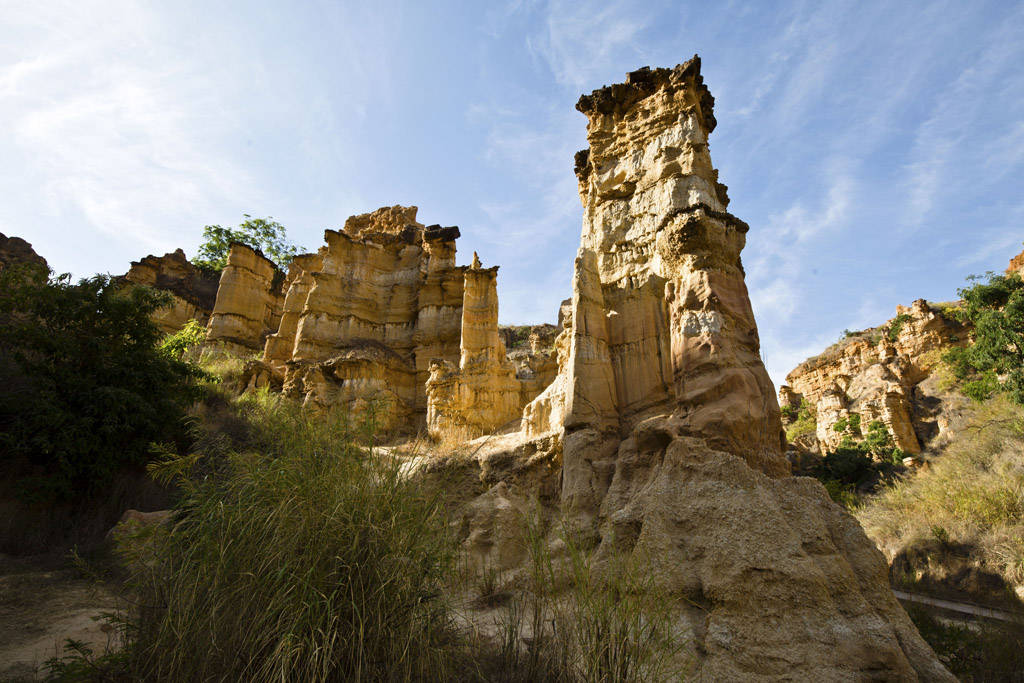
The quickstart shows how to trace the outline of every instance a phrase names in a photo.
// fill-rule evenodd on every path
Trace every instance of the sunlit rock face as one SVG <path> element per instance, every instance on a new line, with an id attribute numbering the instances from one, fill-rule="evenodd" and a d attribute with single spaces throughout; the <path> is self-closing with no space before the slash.
<path id="1" fill-rule="evenodd" d="M 587 543 L 598 571 L 614 555 L 629 554 L 643 561 L 651 579 L 679 598 L 677 632 L 690 677 L 699 680 L 835 680 L 954 681 L 924 642 L 890 590 L 885 560 L 850 515 L 832 501 L 819 481 L 788 475 L 777 399 L 759 356 L 758 337 L 739 259 L 748 226 L 727 212 L 727 196 L 710 161 L 707 140 L 715 125 L 713 100 L 701 77 L 698 57 L 671 69 L 644 69 L 580 99 L 578 109 L 587 116 L 589 148 L 575 159 L 585 218 L 565 328 L 555 342 L 559 371 L 552 384 L 524 409 L 522 432 L 475 443 L 472 459 L 487 490 L 465 507 L 461 527 L 468 557 L 479 565 L 516 572 L 523 562 L 522 517 L 539 514 L 551 554 L 559 557 L 563 524 Z M 443 460 L 424 469 L 443 483 L 453 479 Z"/>
<path id="2" fill-rule="evenodd" d="M 426 385 L 431 360 L 458 361 L 465 268 L 455 266 L 455 240 L 460 235 L 457 227 L 424 226 L 416 221 L 417 207 L 393 206 L 350 218 L 343 229 L 325 231 L 326 247 L 297 265 L 303 270 L 290 281 L 280 330 L 268 342 L 266 360 L 285 365 L 284 391 L 313 407 L 339 406 L 357 411 L 376 410 L 385 425 L 415 428 L 423 423 L 426 412 Z"/>
<path id="3" fill-rule="evenodd" d="M 263 348 L 267 336 L 279 327 L 283 300 L 282 286 L 283 277 L 274 263 L 260 252 L 244 244 L 234 242 L 230 247 L 226 265 L 221 274 L 215 302 L 207 328 L 207 342 L 221 345 L 234 352 L 246 355 L 257 353 Z"/>
<path id="4" fill-rule="evenodd" d="M 686 434 L 700 435 L 713 445 L 733 453 L 771 475 L 789 471 L 781 453 L 781 422 L 774 391 L 759 356 L 759 341 L 739 258 L 749 226 L 726 212 L 728 198 L 709 157 L 707 138 L 715 126 L 713 100 L 700 75 L 698 60 L 673 69 L 645 69 L 629 74 L 626 83 L 604 88 L 581 98 L 576 107 L 587 116 L 590 147 L 577 155 L 576 168 L 584 211 L 583 231 L 575 265 L 572 305 L 573 326 L 565 366 L 551 388 L 527 412 L 528 431 L 535 433 L 561 428 L 625 434 L 645 418 L 670 413 Z"/>
<path id="5" fill-rule="evenodd" d="M 431 364 L 427 386 L 428 404 L 427 425 L 431 434 L 440 437 L 450 434 L 465 437 L 472 437 L 517 425 L 522 411 L 521 391 L 514 364 L 507 359 L 505 346 L 498 329 L 497 266 L 483 269 L 475 254 L 473 264 L 465 272 L 459 365 L 437 360 Z"/>
<path id="6" fill-rule="evenodd" d="M 153 320 L 164 333 L 173 333 L 180 329 L 190 320 L 195 320 L 203 326 L 207 325 L 216 301 L 219 277 L 216 273 L 208 273 L 190 263 L 182 249 L 161 256 L 149 255 L 136 262 L 132 262 L 129 270 L 123 277 L 125 281 L 139 285 L 144 285 L 168 292 L 173 297 L 171 305 L 160 309 L 154 313 Z"/>
<path id="7" fill-rule="evenodd" d="M 910 306 L 897 306 L 897 316 L 879 327 L 865 330 L 839 342 L 820 354 L 803 362 L 787 375 L 787 384 L 780 388 L 780 402 L 797 409 L 804 403 L 815 414 L 817 451 L 824 453 L 837 448 L 844 437 L 859 438 L 860 434 L 836 429 L 837 422 L 858 415 L 862 432 L 873 420 L 884 424 L 895 445 L 908 455 L 918 454 L 926 443 L 949 429 L 949 406 L 957 401 L 934 382 L 926 382 L 946 351 L 967 344 L 970 330 L 939 308 L 920 298 Z"/>

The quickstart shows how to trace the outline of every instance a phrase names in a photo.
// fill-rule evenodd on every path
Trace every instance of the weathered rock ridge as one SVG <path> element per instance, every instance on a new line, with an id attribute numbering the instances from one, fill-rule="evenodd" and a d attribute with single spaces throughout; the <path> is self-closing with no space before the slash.
<path id="1" fill-rule="evenodd" d="M 170 333 L 177 331 L 189 321 L 194 319 L 205 326 L 208 322 L 216 300 L 219 281 L 218 275 L 201 270 L 188 261 L 183 251 L 179 249 L 161 257 L 150 255 L 132 263 L 130 269 L 123 277 L 129 283 L 144 285 L 169 292 L 173 298 L 173 304 L 158 310 L 152 318 L 163 332 Z"/>
<path id="2" fill-rule="evenodd" d="M 851 516 L 833 502 L 818 481 L 789 475 L 778 404 L 760 357 L 757 330 L 746 290 L 740 256 L 748 226 L 727 212 L 728 197 L 711 163 L 706 136 L 714 129 L 713 100 L 701 77 L 699 58 L 670 69 L 642 69 L 628 75 L 626 83 L 603 88 L 581 98 L 577 108 L 587 116 L 589 149 L 576 155 L 576 169 L 584 214 L 580 248 L 575 261 L 571 307 L 555 344 L 559 371 L 552 384 L 524 409 L 522 432 L 474 442 L 471 460 L 442 458 L 424 465 L 424 474 L 450 483 L 453 469 L 473 468 L 485 491 L 466 505 L 462 525 L 466 550 L 476 563 L 513 572 L 526 558 L 519 520 L 538 511 L 550 523 L 549 550 L 559 554 L 558 518 L 591 543 L 598 567 L 614 554 L 630 553 L 648 563 L 651 577 L 681 597 L 679 626 L 695 678 L 702 680 L 953 680 L 918 634 L 888 587 L 886 562 Z"/>
<path id="3" fill-rule="evenodd" d="M 884 424 L 895 445 L 908 455 L 920 454 L 923 445 L 945 432 L 950 427 L 942 409 L 944 398 L 934 385 L 926 382 L 945 350 L 967 344 L 969 332 L 961 323 L 943 314 L 943 309 L 918 299 L 909 307 L 897 306 L 897 316 L 883 325 L 847 337 L 820 355 L 803 362 L 787 375 L 787 384 L 779 389 L 780 403 L 792 408 L 791 415 L 805 403 L 815 416 L 816 434 L 807 446 L 821 454 L 838 447 L 845 433 L 834 428 L 841 419 L 859 416 L 862 426 L 877 420 Z"/>

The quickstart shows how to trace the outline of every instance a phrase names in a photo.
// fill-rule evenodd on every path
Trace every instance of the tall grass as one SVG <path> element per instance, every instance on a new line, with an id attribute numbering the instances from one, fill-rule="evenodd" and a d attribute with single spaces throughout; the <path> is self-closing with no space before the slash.
<path id="1" fill-rule="evenodd" d="M 578 681 L 590 683 L 630 683 L 644 681 L 681 680 L 684 668 L 683 649 L 673 627 L 673 603 L 670 595 L 658 586 L 642 558 L 623 554 L 611 556 L 600 563 L 568 527 L 562 526 L 551 545 L 540 531 L 538 523 L 527 521 L 527 541 L 530 553 L 530 578 L 528 590 L 513 599 L 497 626 L 501 640 L 499 651 L 503 661 L 501 681 Z"/>
<path id="2" fill-rule="evenodd" d="M 288 401 L 261 394 L 242 399 L 239 406 L 251 428 L 246 451 L 231 450 L 232 443 L 206 440 L 210 452 L 184 457 L 167 456 L 153 468 L 156 477 L 177 482 L 183 493 L 175 524 L 129 543 L 124 549 L 133 571 L 130 584 L 139 602 L 127 631 L 132 674 L 150 680 L 442 680 L 450 675 L 458 647 L 441 589 L 455 561 L 455 546 L 439 503 L 399 474 L 398 464 L 362 446 L 373 427 L 357 428 L 340 415 L 309 415 Z"/>
<path id="3" fill-rule="evenodd" d="M 881 547 L 894 554 L 911 550 L 916 546 L 954 549 L 965 546 L 981 562 L 982 568 L 997 573 L 1011 586 L 1024 588 L 1024 429 L 1024 409 L 1002 396 L 977 406 L 969 421 L 931 463 L 929 469 L 899 482 L 869 500 L 856 513 L 869 535 Z"/>

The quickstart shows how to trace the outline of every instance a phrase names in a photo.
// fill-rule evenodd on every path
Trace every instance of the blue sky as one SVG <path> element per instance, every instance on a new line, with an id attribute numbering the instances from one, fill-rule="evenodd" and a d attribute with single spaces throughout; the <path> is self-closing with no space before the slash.
<path id="1" fill-rule="evenodd" d="M 752 225 L 743 259 L 769 371 L 777 384 L 794 365 L 837 339 L 844 329 L 878 324 L 913 299 L 951 300 L 967 274 L 1003 268 L 1024 237 L 1024 2 L 578 2 L 205 2 L 0 2 L 0 232 L 26 237 L 57 271 L 123 273 L 132 259 L 181 247 L 193 255 L 204 224 L 236 225 L 243 213 L 278 218 L 298 243 L 316 249 L 324 228 L 338 228 L 349 215 L 396 203 L 418 205 L 422 222 L 461 226 L 460 263 L 478 251 L 485 264 L 498 264 L 502 322 L 553 322 L 559 301 L 568 296 L 582 213 L 572 170 L 574 151 L 585 147 L 585 118 L 573 109 L 579 94 L 616 81 L 641 65 L 672 66 L 699 52 L 720 125 L 711 137 L 711 155 L 730 190 L 732 212 Z"/>

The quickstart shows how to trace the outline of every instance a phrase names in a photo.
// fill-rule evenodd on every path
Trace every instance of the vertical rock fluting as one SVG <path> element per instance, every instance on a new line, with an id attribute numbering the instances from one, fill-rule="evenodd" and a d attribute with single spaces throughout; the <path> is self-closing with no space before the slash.
<path id="1" fill-rule="evenodd" d="M 287 277 L 284 285 L 285 297 L 283 302 L 281 318 L 278 330 L 267 338 L 264 350 L 264 361 L 276 366 L 282 366 L 292 357 L 299 320 L 304 309 L 307 297 L 314 284 L 313 273 L 319 271 L 323 262 L 323 254 L 318 253 L 295 256 L 290 263 Z"/>
<path id="2" fill-rule="evenodd" d="M 749 226 L 726 212 L 728 200 L 709 155 L 707 137 L 714 128 L 713 100 L 699 73 L 698 59 L 674 69 L 643 69 L 629 74 L 627 81 L 580 98 L 577 108 L 587 116 L 589 149 L 577 154 L 577 172 L 584 211 L 584 227 L 574 272 L 573 329 L 564 377 L 528 411 L 528 430 L 536 434 L 552 428 L 626 433 L 647 417 L 671 412 L 682 432 L 706 439 L 712 445 L 742 457 L 754 466 L 774 476 L 789 471 L 782 454 L 782 426 L 774 390 L 759 356 L 759 341 L 739 258 Z"/>
<path id="3" fill-rule="evenodd" d="M 427 383 L 428 410 L 427 423 L 429 431 L 436 436 L 455 434 L 464 437 L 473 437 L 511 426 L 519 420 L 522 410 L 520 382 L 516 378 L 515 366 L 507 360 L 505 347 L 498 330 L 497 266 L 483 269 L 475 253 L 472 266 L 465 270 L 459 366 L 438 359 L 430 365 L 430 376 Z"/>
<path id="4" fill-rule="evenodd" d="M 416 221 L 417 207 L 393 206 L 350 218 L 342 231 L 325 231 L 326 247 L 321 249 L 314 264 L 292 283 L 296 298 L 287 305 L 278 339 L 268 349 L 268 361 L 279 362 L 284 359 L 289 338 L 293 339 L 287 356 L 284 391 L 316 407 L 341 406 L 357 410 L 372 405 L 382 412 L 385 425 L 417 428 L 426 412 L 426 385 L 431 359 L 458 360 L 464 269 L 455 266 L 455 241 L 459 235 L 458 227 L 424 226 Z M 297 317 L 298 300 L 304 287 L 308 290 Z"/>
<path id="5" fill-rule="evenodd" d="M 215 302 L 207 328 L 207 342 L 219 343 L 236 352 L 248 354 L 263 348 L 267 335 L 279 327 L 283 298 L 277 278 L 278 271 L 275 264 L 258 251 L 244 244 L 234 242 L 230 247 L 226 265 L 221 274 Z"/>
<path id="6" fill-rule="evenodd" d="M 642 560 L 652 579 L 680 597 L 678 631 L 693 677 L 699 680 L 953 680 L 920 636 L 889 588 L 886 562 L 854 519 L 831 500 L 819 481 L 790 475 L 782 453 L 780 410 L 758 353 L 758 339 L 739 256 L 748 226 L 726 212 L 727 196 L 710 162 L 706 137 L 714 129 L 713 99 L 701 79 L 698 57 L 676 68 L 633 71 L 626 83 L 603 88 L 581 99 L 577 107 L 587 116 L 589 149 L 577 155 L 577 171 L 584 210 L 583 234 L 575 265 L 571 311 L 557 343 L 560 370 L 552 385 L 524 409 L 524 434 L 474 456 L 490 489 L 466 509 L 466 549 L 475 560 L 499 565 L 516 556 L 506 546 L 516 532 L 502 516 L 485 511 L 544 508 L 593 540 L 597 567 L 613 555 L 627 553 Z"/>
<path id="7" fill-rule="evenodd" d="M 149 255 L 136 262 L 132 262 L 129 271 L 122 277 L 129 283 L 148 286 L 169 292 L 173 298 L 172 304 L 155 312 L 152 319 L 163 332 L 172 333 L 180 329 L 190 320 L 195 320 L 205 326 L 208 322 L 216 300 L 219 279 L 215 273 L 210 274 L 198 268 L 188 261 L 183 250 L 179 249 L 160 257 Z"/>

